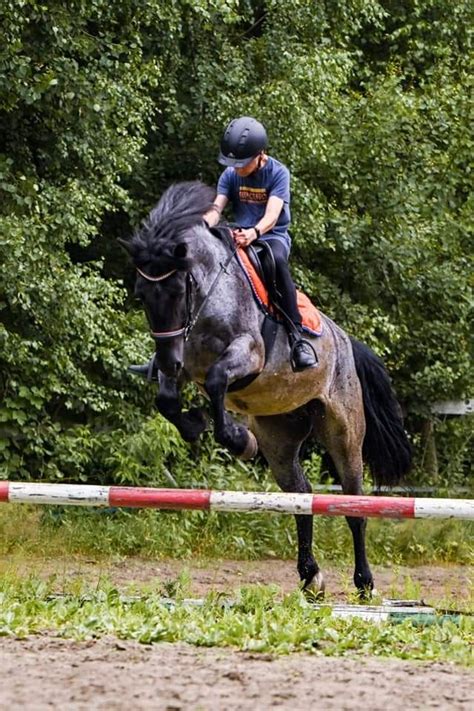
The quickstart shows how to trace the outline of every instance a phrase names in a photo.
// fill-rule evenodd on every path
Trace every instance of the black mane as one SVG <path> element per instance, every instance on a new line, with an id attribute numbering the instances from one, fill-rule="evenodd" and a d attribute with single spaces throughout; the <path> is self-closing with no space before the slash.
<path id="1" fill-rule="evenodd" d="M 209 210 L 214 200 L 216 193 L 214 189 L 199 181 L 187 181 L 171 185 L 164 193 L 145 221 L 142 228 L 134 234 L 128 243 L 128 247 L 134 262 L 138 266 L 149 265 L 158 262 L 163 265 L 170 261 L 173 249 L 176 245 L 176 238 L 194 226 L 202 222 L 203 215 Z"/>

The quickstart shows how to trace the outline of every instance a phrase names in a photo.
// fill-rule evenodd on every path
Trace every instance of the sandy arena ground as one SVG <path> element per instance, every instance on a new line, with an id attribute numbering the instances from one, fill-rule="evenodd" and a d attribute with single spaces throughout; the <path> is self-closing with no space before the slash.
<path id="1" fill-rule="evenodd" d="M 423 709 L 474 709 L 474 676 L 471 671 L 454 665 L 411 662 L 373 657 L 361 658 L 335 658 L 298 654 L 287 657 L 245 653 L 223 648 L 204 649 L 181 644 L 142 645 L 110 637 L 86 642 L 59 639 L 47 634 L 26 639 L 0 638 L 0 660 L 2 671 L 0 690 L 0 708 L 5 710 L 40 711 L 47 708 L 74 711 L 96 709 L 133 711 L 141 709 L 211 711 L 241 710 L 262 711 L 276 708 L 282 711 L 313 708 L 320 710 L 366 709 L 376 710 Z M 133 580 L 137 586 L 153 586 L 175 578 L 185 568 L 192 572 L 190 593 L 198 597 L 211 590 L 233 591 L 237 587 L 251 583 L 277 583 L 285 592 L 294 589 L 296 580 L 293 561 L 221 562 L 146 561 L 135 559 L 105 564 L 96 560 L 69 560 L 61 565 L 56 560 L 54 572 L 59 581 L 79 577 L 93 582 L 105 574 L 119 587 L 126 589 Z M 461 604 L 467 602 L 471 589 L 472 568 L 452 566 L 424 568 L 374 568 L 378 590 L 385 596 L 391 597 L 406 590 L 407 579 L 420 590 L 420 597 L 432 603 L 454 597 Z M 349 571 L 325 570 L 331 599 L 347 600 Z M 49 576 L 53 571 L 49 565 L 39 563 L 34 572 Z"/>
<path id="2" fill-rule="evenodd" d="M 263 711 L 274 708 L 291 711 L 298 709 L 368 709 L 372 711 L 396 709 L 472 709 L 474 702 L 473 675 L 461 668 L 443 664 L 427 664 L 370 658 L 357 660 L 300 655 L 281 657 L 243 653 L 222 649 L 202 649 L 180 644 L 165 643 L 148 646 L 106 638 L 98 641 L 81 643 L 46 637 L 36 637 L 25 640 L 0 639 L 2 677 L 0 704 L 2 708 L 41 711 L 45 709 L 65 709 L 72 711 L 95 709 L 132 711 L 146 709 L 173 711 L 188 709 L 199 711 L 242 710 Z"/>

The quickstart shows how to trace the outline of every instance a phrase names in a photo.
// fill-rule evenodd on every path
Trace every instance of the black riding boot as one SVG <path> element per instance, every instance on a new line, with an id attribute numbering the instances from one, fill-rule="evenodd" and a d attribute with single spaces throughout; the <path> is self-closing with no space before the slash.
<path id="1" fill-rule="evenodd" d="M 297 326 L 297 332 L 293 331 L 289 332 L 290 356 L 290 361 L 294 372 L 299 372 L 307 369 L 316 367 L 318 363 L 316 352 L 314 348 L 308 341 L 304 339 L 304 333 L 301 326 Z"/>
<path id="2" fill-rule="evenodd" d="M 143 377 L 149 381 L 158 381 L 158 371 L 157 367 L 155 363 L 155 353 L 151 358 L 148 363 L 139 365 L 132 365 L 128 366 L 127 370 L 135 375 L 139 375 Z"/>
<path id="3" fill-rule="evenodd" d="M 314 348 L 304 337 L 304 333 L 301 326 L 301 316 L 298 310 L 296 289 L 289 270 L 288 261 L 288 248 L 283 242 L 277 239 L 269 239 L 268 243 L 271 248 L 275 261 L 276 277 L 276 288 L 278 300 L 278 306 L 285 320 L 288 332 L 291 353 L 290 360 L 294 372 L 296 372 L 317 366 L 318 361 Z"/>

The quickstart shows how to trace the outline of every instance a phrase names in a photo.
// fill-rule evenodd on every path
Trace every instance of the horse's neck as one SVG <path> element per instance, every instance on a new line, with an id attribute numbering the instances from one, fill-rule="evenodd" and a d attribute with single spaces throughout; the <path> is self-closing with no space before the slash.
<path id="1" fill-rule="evenodd" d="M 238 333 L 243 329 L 260 331 L 259 324 L 260 312 L 252 296 L 251 290 L 243 274 L 235 255 L 235 248 L 230 240 L 226 243 L 203 228 L 199 228 L 193 244 L 193 275 L 197 283 L 196 308 L 202 316 L 214 323 L 217 332 L 221 333 L 222 337 L 228 339 L 237 322 L 239 325 Z"/>
<path id="2" fill-rule="evenodd" d="M 195 266 L 193 269 L 193 274 L 198 284 L 200 291 L 205 294 L 213 284 L 217 277 L 222 278 L 223 273 L 231 273 L 236 272 L 238 267 L 237 260 L 232 257 L 233 249 L 230 242 L 226 243 L 206 229 L 200 227 L 195 233 L 196 244 L 195 257 Z"/>

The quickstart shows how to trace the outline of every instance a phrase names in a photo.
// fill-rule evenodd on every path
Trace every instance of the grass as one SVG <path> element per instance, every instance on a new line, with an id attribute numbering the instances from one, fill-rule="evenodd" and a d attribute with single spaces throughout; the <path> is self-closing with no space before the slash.
<path id="1" fill-rule="evenodd" d="M 134 598 L 125 598 L 119 590 L 105 581 L 92 590 L 79 581 L 69 582 L 65 597 L 52 596 L 56 584 L 54 579 L 45 582 L 33 577 L 23 581 L 14 576 L 5 576 L 0 586 L 0 635 L 24 636 L 47 631 L 68 638 L 84 640 L 110 635 L 147 644 L 161 641 L 189 643 L 198 646 L 232 647 L 242 650 L 280 654 L 303 652 L 326 656 L 369 655 L 410 659 L 451 662 L 467 666 L 472 665 L 473 621 L 468 615 L 462 615 L 458 622 L 448 621 L 421 627 L 410 622 L 374 624 L 357 618 L 341 619 L 332 617 L 329 606 L 318 609 L 309 606 L 299 590 L 283 597 L 276 586 L 254 586 L 241 588 L 232 606 L 226 604 L 226 598 L 212 594 L 206 597 L 202 606 L 190 606 L 184 602 L 187 582 L 182 580 Z M 163 604 L 162 595 L 175 595 L 175 605 Z"/>
<path id="2" fill-rule="evenodd" d="M 293 516 L 265 514 L 225 514 L 202 512 L 159 512 L 151 510 L 114 510 L 50 507 L 31 507 L 13 504 L 0 507 L 0 555 L 13 555 L 23 557 L 48 557 L 73 555 L 162 557 L 185 558 L 228 558 L 253 560 L 264 557 L 295 558 L 297 546 Z M 446 563 L 468 564 L 474 562 L 474 524 L 466 521 L 447 520 L 443 521 L 427 520 L 407 521 L 369 520 L 367 537 L 369 558 L 373 564 L 408 565 Z M 314 522 L 314 541 L 318 559 L 324 564 L 352 563 L 353 556 L 351 536 L 344 518 L 315 517 Z"/>
<path id="3" fill-rule="evenodd" d="M 232 595 L 237 604 L 226 606 L 226 596 L 210 593 L 201 607 L 190 607 L 182 602 L 189 593 L 190 577 L 128 588 L 136 596 L 127 600 L 123 590 L 100 576 L 97 583 L 83 582 L 88 576 L 67 573 L 66 568 L 74 559 L 90 557 L 99 562 L 99 569 L 110 570 L 117 559 L 135 556 L 152 559 L 171 557 L 192 560 L 192 568 L 208 559 L 229 557 L 244 560 L 272 557 L 296 559 L 293 516 L 175 512 L 44 508 L 12 505 L 0 507 L 0 555 L 6 560 L 0 585 L 0 635 L 22 636 L 45 632 L 76 639 L 89 639 L 107 635 L 148 643 L 163 641 L 190 643 L 199 646 L 218 646 L 278 654 L 301 652 L 330 656 L 367 655 L 471 664 L 472 660 L 473 627 L 471 615 L 462 614 L 459 623 L 448 621 L 421 628 L 410 622 L 377 624 L 356 618 L 348 619 L 332 618 L 329 606 L 319 610 L 309 607 L 298 590 L 284 596 L 275 586 L 247 587 Z M 396 565 L 447 561 L 468 563 L 472 561 L 472 525 L 457 521 L 374 521 L 369 521 L 369 559 L 374 563 Z M 315 518 L 315 538 L 319 561 L 331 567 L 353 563 L 352 542 L 344 519 Z M 404 598 L 420 598 L 420 588 L 408 577 L 404 580 Z M 440 607 L 457 609 L 456 599 L 447 599 Z M 162 596 L 176 598 L 174 606 L 163 605 Z M 352 583 L 347 576 L 347 600 L 353 591 Z M 46 579 L 50 571 L 63 571 Z M 462 603 L 466 613 L 471 605 Z"/>
<path id="4" fill-rule="evenodd" d="M 471 664 L 472 617 L 463 613 L 458 624 L 448 620 L 428 627 L 418 627 L 411 622 L 377 624 L 358 619 L 332 618 L 329 606 L 319 610 L 308 606 L 299 590 L 286 595 L 272 586 L 246 587 L 238 591 L 235 605 L 227 606 L 225 595 L 209 594 L 200 608 L 182 603 L 190 584 L 187 578 L 129 588 L 136 598 L 126 600 L 123 590 L 103 577 L 97 578 L 97 569 L 116 573 L 117 561 L 129 557 L 154 560 L 170 558 L 192 561 L 192 568 L 217 559 L 256 560 L 267 558 L 296 560 L 296 534 L 293 516 L 265 514 L 224 514 L 201 512 L 170 512 L 54 507 L 35 507 L 13 504 L 0 507 L 0 634 L 22 636 L 46 631 L 74 639 L 88 639 L 110 634 L 144 643 L 184 641 L 199 646 L 231 646 L 239 649 L 285 654 L 297 651 L 329 656 L 370 655 Z M 368 552 L 370 563 L 395 567 L 407 565 L 448 563 L 467 564 L 474 562 L 474 523 L 459 521 L 370 521 L 368 527 Z M 221 459 L 213 450 L 211 458 L 202 463 L 198 457 L 191 482 L 188 465 L 172 469 L 179 486 L 245 490 L 276 490 L 263 471 Z M 315 553 L 324 568 L 345 567 L 347 579 L 347 600 L 353 589 L 350 573 L 353 562 L 352 540 L 344 518 L 315 517 L 314 522 Z M 420 588 L 406 576 L 404 598 L 420 598 Z M 92 576 L 79 569 L 87 562 L 99 563 Z M 169 481 L 153 478 L 142 483 L 158 486 L 169 486 Z M 448 594 L 444 607 L 456 609 L 459 603 Z M 172 606 L 163 605 L 162 596 L 176 598 Z M 127 459 L 123 471 L 131 469 Z M 156 477 L 156 465 L 149 469 Z M 126 478 L 121 483 L 136 484 Z M 63 573 L 47 577 L 53 571 Z"/>

